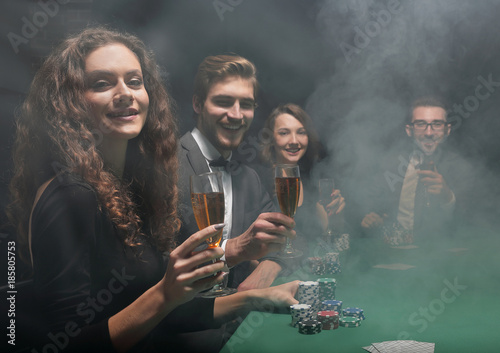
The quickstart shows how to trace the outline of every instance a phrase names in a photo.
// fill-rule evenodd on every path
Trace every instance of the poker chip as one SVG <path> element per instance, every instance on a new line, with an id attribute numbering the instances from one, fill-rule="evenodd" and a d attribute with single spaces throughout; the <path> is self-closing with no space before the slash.
<path id="1" fill-rule="evenodd" d="M 323 259 L 322 257 L 310 257 L 307 262 L 309 271 L 312 273 L 319 275 L 323 275 L 325 272 L 324 264 Z"/>
<path id="2" fill-rule="evenodd" d="M 343 312 L 342 311 L 342 304 L 343 302 L 339 300 L 324 300 L 322 303 L 322 310 L 325 311 L 336 311 L 339 313 Z"/>
<path id="3" fill-rule="evenodd" d="M 326 300 L 328 300 L 335 299 L 336 281 L 334 278 L 318 278 L 317 281 L 319 285 L 319 300 L 322 302 Z"/>
<path id="4" fill-rule="evenodd" d="M 321 322 L 322 324 L 322 329 L 325 330 L 330 330 L 337 329 L 339 325 L 339 313 L 335 311 L 319 311 L 317 315 L 317 320 Z"/>
<path id="5" fill-rule="evenodd" d="M 299 286 L 297 292 L 297 298 L 299 303 L 311 305 L 311 309 L 313 313 L 313 318 L 315 318 L 315 312 L 319 311 L 321 307 L 321 302 L 319 299 L 319 283 L 315 281 L 302 281 L 304 282 L 299 282 Z"/>
<path id="6" fill-rule="evenodd" d="M 334 248 L 339 252 L 345 251 L 349 249 L 350 247 L 350 238 L 349 234 L 343 234 L 338 237 L 335 238 L 333 244 Z"/>
<path id="7" fill-rule="evenodd" d="M 388 226 L 383 226 L 382 232 L 384 241 L 391 246 L 398 246 L 408 244 L 413 244 L 413 232 L 404 228 L 399 222 L 395 222 Z"/>
<path id="8" fill-rule="evenodd" d="M 313 319 L 313 313 L 311 309 L 311 306 L 307 304 L 296 304 L 290 306 L 291 315 L 292 319 L 291 325 L 294 327 L 298 327 L 299 322 Z"/>
<path id="9" fill-rule="evenodd" d="M 308 258 L 308 263 L 307 261 L 309 271 L 314 274 L 319 275 L 324 275 L 333 274 L 341 272 L 341 268 L 339 260 L 339 253 L 328 253 L 321 257 L 312 257 Z"/>
<path id="10" fill-rule="evenodd" d="M 333 274 L 340 273 L 341 269 L 339 257 L 339 253 L 337 252 L 331 252 L 324 255 L 324 267 L 325 273 L 329 274 Z"/>
<path id="11" fill-rule="evenodd" d="M 304 321 L 299 322 L 299 333 L 308 335 L 320 333 L 322 329 L 322 324 L 320 321 L 316 320 L 308 320 Z"/>
<path id="12" fill-rule="evenodd" d="M 339 319 L 339 325 L 343 327 L 351 328 L 355 327 L 359 327 L 361 322 L 361 319 L 357 317 L 351 316 L 344 316 Z"/>
<path id="13" fill-rule="evenodd" d="M 364 313 L 363 309 L 362 309 L 355 307 L 348 307 L 344 309 L 343 308 L 342 313 L 345 318 L 346 316 L 351 317 L 355 317 L 360 319 L 361 320 L 365 320 Z"/>

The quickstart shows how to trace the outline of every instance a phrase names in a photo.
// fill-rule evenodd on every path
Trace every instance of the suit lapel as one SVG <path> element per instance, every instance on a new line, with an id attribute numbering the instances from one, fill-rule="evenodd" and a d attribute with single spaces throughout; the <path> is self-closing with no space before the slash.
<path id="1" fill-rule="evenodd" d="M 187 150 L 187 158 L 190 165 L 196 175 L 209 172 L 210 171 L 205 158 L 202 153 L 198 145 L 189 131 L 181 139 L 181 146 Z"/>

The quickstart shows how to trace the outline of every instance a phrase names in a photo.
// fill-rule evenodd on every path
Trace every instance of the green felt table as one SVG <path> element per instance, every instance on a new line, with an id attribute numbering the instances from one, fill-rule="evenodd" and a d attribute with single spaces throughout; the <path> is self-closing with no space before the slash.
<path id="1" fill-rule="evenodd" d="M 465 226 L 458 229 L 453 238 L 442 239 L 436 236 L 415 243 L 416 247 L 407 249 L 392 248 L 378 239 L 351 239 L 351 248 L 341 254 L 342 272 L 329 276 L 337 279 L 336 300 L 343 300 L 343 307 L 358 307 L 363 309 L 366 318 L 357 329 L 341 327 L 314 335 L 303 335 L 290 325 L 291 315 L 266 312 L 251 312 L 223 348 L 222 353 L 243 352 L 365 352 L 362 348 L 376 342 L 404 339 L 435 343 L 435 352 L 500 352 L 500 243 L 500 231 L 477 227 Z M 304 264 L 290 276 L 278 278 L 275 285 L 292 280 L 315 280 L 320 276 L 309 273 Z M 321 239 L 311 250 L 310 255 L 320 255 L 328 250 L 328 244 Z M 404 270 L 396 270 L 376 267 L 376 265 L 402 264 L 412 266 Z"/>

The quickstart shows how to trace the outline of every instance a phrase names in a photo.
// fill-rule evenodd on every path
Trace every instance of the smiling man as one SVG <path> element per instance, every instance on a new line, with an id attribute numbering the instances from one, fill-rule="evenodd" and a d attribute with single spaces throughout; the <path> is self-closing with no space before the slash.
<path id="1" fill-rule="evenodd" d="M 293 219 L 275 211 L 271 198 L 262 184 L 255 170 L 241 163 L 231 160 L 233 150 L 238 148 L 251 124 L 254 116 L 258 85 L 255 66 L 245 58 L 234 55 L 219 55 L 206 57 L 199 66 L 195 79 L 192 103 L 196 121 L 196 127 L 181 138 L 179 150 L 180 175 L 179 179 L 180 205 L 182 224 L 179 241 L 183 241 L 198 230 L 191 206 L 189 179 L 191 175 L 196 175 L 212 171 L 220 171 L 222 175 L 225 200 L 225 211 L 222 247 L 225 251 L 224 260 L 229 268 L 228 287 L 237 288 L 239 291 L 270 286 L 283 267 L 278 259 L 268 255 L 279 251 L 284 245 L 287 237 L 295 237 L 294 224 Z M 182 351 L 204 352 L 211 351 L 218 352 L 221 348 L 216 341 L 222 339 L 221 332 L 205 332 L 186 337 Z"/>
<path id="2" fill-rule="evenodd" d="M 403 227 L 411 235 L 432 234 L 439 232 L 449 232 L 453 223 L 457 207 L 465 202 L 463 196 L 467 185 L 471 185 L 471 169 L 466 161 L 454 152 L 442 146 L 451 132 L 451 127 L 447 120 L 446 108 L 442 101 L 434 97 L 424 97 L 413 101 L 405 129 L 408 136 L 414 142 L 408 152 L 399 149 L 397 156 L 391 156 L 387 162 L 383 164 L 382 170 L 372 188 L 368 192 L 368 201 L 361 224 L 362 228 L 368 232 L 378 229 L 383 225 L 390 229 Z"/>

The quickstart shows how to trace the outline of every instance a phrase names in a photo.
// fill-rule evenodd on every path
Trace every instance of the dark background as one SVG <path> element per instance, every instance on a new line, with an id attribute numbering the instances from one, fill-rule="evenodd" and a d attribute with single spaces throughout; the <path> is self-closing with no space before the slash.
<path id="1" fill-rule="evenodd" d="M 500 170 L 499 108 L 500 104 L 500 35 L 500 3 L 496 1 L 436 0 L 408 1 L 386 0 L 369 1 L 351 0 L 328 1 L 308 0 L 193 0 L 171 1 L 150 0 L 50 1 L 12 0 L 0 4 L 0 70 L 0 198 L 2 210 L 8 202 L 7 187 L 11 170 L 10 150 L 14 131 L 14 115 L 28 88 L 34 73 L 53 46 L 65 36 L 92 24 L 105 24 L 137 34 L 155 53 L 170 91 L 178 105 L 179 124 L 182 133 L 193 127 L 191 100 L 193 79 L 198 65 L 205 56 L 223 53 L 237 53 L 250 59 L 258 67 L 261 89 L 258 99 L 259 107 L 249 135 L 257 142 L 264 119 L 277 104 L 291 102 L 301 105 L 310 113 L 334 162 L 330 167 L 340 179 L 344 195 L 354 206 L 363 193 L 363 186 L 385 152 L 404 138 L 404 119 L 410 99 L 419 94 L 439 94 L 447 99 L 451 108 L 450 115 L 456 123 L 448 143 L 472 161 L 482 177 L 472 188 L 477 190 L 477 213 L 470 218 L 490 223 L 498 218 L 497 181 Z M 481 94 L 489 93 L 488 98 L 478 100 L 476 90 L 482 79 L 498 82 L 498 86 L 480 89 Z M 239 157 L 253 164 L 258 148 L 249 144 Z M 36 26 L 28 37 L 22 32 L 28 21 Z M 25 39 L 16 46 L 8 39 L 13 33 Z M 453 112 L 453 105 L 462 105 L 468 117 Z"/>
<path id="2" fill-rule="evenodd" d="M 2 0 L 0 8 L 0 271 L 3 285 L 6 272 L 7 241 L 16 237 L 7 225 L 3 210 L 8 202 L 7 186 L 11 175 L 11 148 L 14 132 L 14 116 L 27 91 L 33 76 L 43 59 L 62 38 L 89 25 L 105 24 L 137 34 L 154 51 L 164 74 L 165 82 L 176 101 L 181 133 L 193 127 L 191 100 L 193 79 L 198 65 L 206 55 L 237 53 L 253 61 L 258 68 L 261 87 L 255 118 L 244 150 L 240 150 L 239 158 L 254 164 L 264 119 L 275 106 L 281 103 L 294 102 L 304 107 L 312 117 L 331 158 L 325 173 L 334 174 L 351 212 L 355 212 L 363 197 L 366 184 L 387 151 L 405 140 L 404 121 L 411 98 L 423 94 L 438 94 L 446 98 L 450 105 L 449 115 L 455 123 L 448 144 L 469 159 L 480 176 L 470 188 L 476 195 L 467 220 L 498 228 L 500 217 L 498 178 L 500 174 L 500 51 L 500 2 L 492 0 L 421 0 L 417 1 L 379 0 L 180 0 L 176 1 L 140 0 Z M 488 89 L 479 85 L 485 80 L 495 83 Z M 26 270 L 18 262 L 17 279 Z M 10 42 L 15 35 L 22 39 L 16 46 Z M 453 110 L 462 105 L 463 117 Z M 18 321 L 29 325 L 28 319 Z"/>

